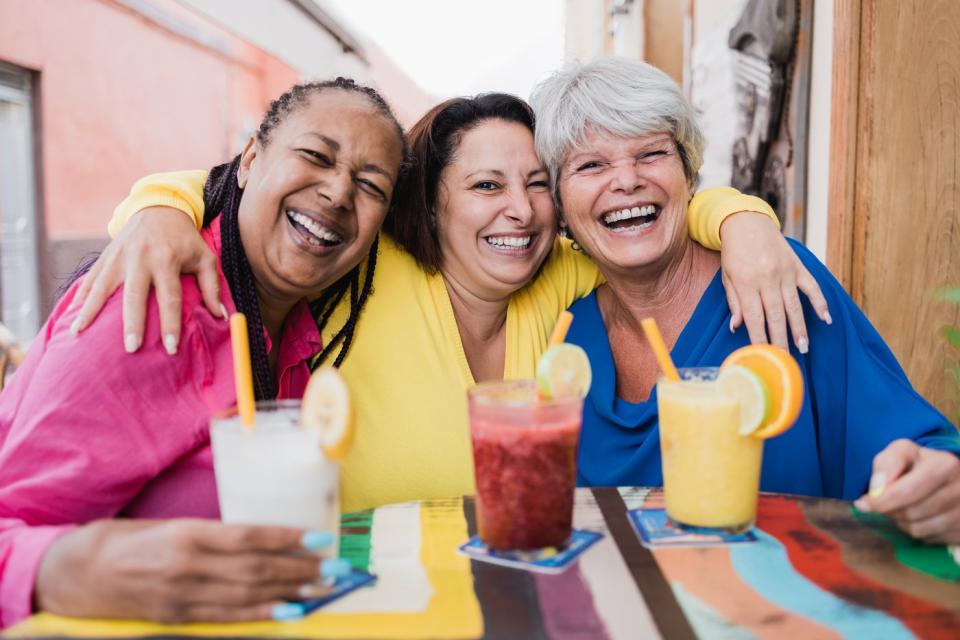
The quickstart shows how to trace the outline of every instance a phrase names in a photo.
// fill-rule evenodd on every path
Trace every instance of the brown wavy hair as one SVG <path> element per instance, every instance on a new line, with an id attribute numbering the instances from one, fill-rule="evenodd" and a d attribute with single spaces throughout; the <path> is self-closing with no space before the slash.
<path id="1" fill-rule="evenodd" d="M 392 211 L 386 218 L 383 229 L 414 257 L 423 270 L 433 274 L 439 269 L 442 254 L 436 228 L 436 197 L 442 171 L 453 161 L 464 134 L 487 120 L 498 119 L 523 125 L 533 133 L 535 120 L 532 108 L 523 100 L 515 96 L 501 93 L 489 93 L 471 97 L 460 97 L 447 100 L 428 111 L 408 132 L 408 141 L 411 157 L 405 176 L 398 184 L 394 194 Z"/>

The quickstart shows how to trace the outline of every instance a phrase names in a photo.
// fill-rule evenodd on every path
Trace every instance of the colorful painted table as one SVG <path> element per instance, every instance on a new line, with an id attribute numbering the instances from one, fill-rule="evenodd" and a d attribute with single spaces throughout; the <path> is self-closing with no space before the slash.
<path id="1" fill-rule="evenodd" d="M 292 623 L 164 626 L 135 622 L 76 620 L 41 614 L 8 631 L 10 637 L 259 636 L 299 638 L 670 638 L 960 638 L 960 569 L 944 548 L 914 544 L 882 520 L 853 513 L 848 502 L 775 495 L 762 495 L 758 519 L 759 542 L 725 547 L 657 549 L 651 552 L 640 544 L 627 518 L 626 509 L 663 505 L 659 490 L 637 489 L 579 489 L 575 509 L 576 526 L 606 534 L 572 569 L 552 577 L 467 560 L 454 550 L 475 531 L 472 499 L 435 500 L 386 507 L 344 517 L 343 555 L 380 576 L 376 586 L 354 593 L 304 620 Z"/>

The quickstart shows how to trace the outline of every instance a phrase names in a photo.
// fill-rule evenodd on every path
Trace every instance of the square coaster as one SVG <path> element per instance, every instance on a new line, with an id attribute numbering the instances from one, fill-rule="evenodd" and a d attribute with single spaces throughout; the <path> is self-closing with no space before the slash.
<path id="1" fill-rule="evenodd" d="M 647 547 L 716 546 L 754 542 L 758 538 L 752 529 L 742 533 L 734 534 L 707 528 L 682 527 L 671 521 L 664 509 L 640 509 L 629 510 L 629 518 L 643 545 Z"/>
<path id="2" fill-rule="evenodd" d="M 320 598 L 299 601 L 304 608 L 305 615 L 322 607 L 327 604 L 336 600 L 361 587 L 376 581 L 376 576 L 362 570 L 354 569 L 350 574 L 337 580 L 334 586 L 334 590 L 330 593 Z"/>
<path id="3" fill-rule="evenodd" d="M 473 536 L 469 541 L 458 548 L 458 552 L 474 560 L 541 573 L 558 574 L 566 570 L 583 553 L 592 545 L 604 536 L 600 533 L 589 531 L 573 529 L 569 543 L 563 548 L 550 547 L 528 551 L 499 551 L 489 549 L 479 536 Z"/>

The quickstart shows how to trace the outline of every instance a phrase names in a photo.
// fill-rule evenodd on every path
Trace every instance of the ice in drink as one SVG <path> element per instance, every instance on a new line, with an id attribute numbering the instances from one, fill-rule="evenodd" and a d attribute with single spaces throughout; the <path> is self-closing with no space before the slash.
<path id="1" fill-rule="evenodd" d="M 681 382 L 669 382 L 661 378 L 657 385 L 660 438 L 666 510 L 671 519 L 680 524 L 699 527 L 719 528 L 735 531 L 746 530 L 755 522 L 763 444 L 762 439 L 740 434 L 740 405 L 737 397 L 723 390 L 717 380 L 718 368 L 680 369 Z"/>
<path id="2" fill-rule="evenodd" d="M 331 532 L 338 539 L 340 514 L 339 503 L 339 465 L 327 459 L 321 449 L 318 430 L 300 426 L 300 401 L 258 402 L 254 428 L 245 428 L 236 414 L 224 414 L 211 420 L 211 439 L 221 519 L 228 523 L 286 526 Z M 323 553 L 336 558 L 336 544 Z"/>
<path id="3" fill-rule="evenodd" d="M 476 509 L 479 535 L 490 548 L 501 550 L 527 550 L 564 545 L 571 535 L 577 449 L 582 415 L 582 397 L 570 397 L 545 400 L 538 399 L 535 383 L 531 381 L 507 381 L 479 384 L 469 391 L 469 409 L 476 482 Z"/>

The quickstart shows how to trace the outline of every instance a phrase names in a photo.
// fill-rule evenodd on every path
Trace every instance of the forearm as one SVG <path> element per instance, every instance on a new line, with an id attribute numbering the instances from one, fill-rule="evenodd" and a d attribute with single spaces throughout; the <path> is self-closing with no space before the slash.
<path id="1" fill-rule="evenodd" d="M 139 180 L 133 185 L 129 194 L 116 208 L 108 225 L 108 231 L 111 237 L 115 237 L 131 218 L 139 211 L 152 207 L 167 207 L 179 210 L 191 218 L 198 229 L 202 224 L 204 213 L 203 191 L 208 173 L 205 169 L 175 172 L 151 174 Z"/>
<path id="2" fill-rule="evenodd" d="M 760 198 L 742 193 L 732 187 L 716 187 L 698 192 L 691 201 L 688 207 L 688 229 L 690 237 L 706 248 L 718 251 L 721 247 L 721 226 L 728 217 L 737 213 L 747 211 L 760 213 L 767 216 L 779 227 L 779 221 L 774 211 L 765 201 Z"/>

